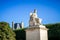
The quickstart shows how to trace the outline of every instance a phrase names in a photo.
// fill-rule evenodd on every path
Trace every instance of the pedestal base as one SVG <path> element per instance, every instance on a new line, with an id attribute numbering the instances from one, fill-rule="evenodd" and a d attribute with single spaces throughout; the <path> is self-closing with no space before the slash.
<path id="1" fill-rule="evenodd" d="M 26 40 L 48 40 L 47 31 L 48 29 L 47 28 L 35 27 L 31 27 L 27 29 L 26 30 Z"/>

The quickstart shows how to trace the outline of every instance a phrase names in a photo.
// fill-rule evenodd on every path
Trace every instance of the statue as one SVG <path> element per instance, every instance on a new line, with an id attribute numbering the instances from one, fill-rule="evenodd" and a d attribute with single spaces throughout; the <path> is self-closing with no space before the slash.
<path id="1" fill-rule="evenodd" d="M 33 26 L 40 25 L 42 20 L 43 19 L 38 18 L 37 15 L 37 10 L 35 9 L 33 13 L 30 13 L 30 15 L 29 26 Z"/>

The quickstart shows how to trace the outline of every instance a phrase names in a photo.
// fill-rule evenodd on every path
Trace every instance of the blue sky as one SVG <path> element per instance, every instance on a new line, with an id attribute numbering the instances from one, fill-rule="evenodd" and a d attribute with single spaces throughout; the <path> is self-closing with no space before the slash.
<path id="1" fill-rule="evenodd" d="M 58 0 L 0 0 L 0 22 L 3 21 L 8 22 L 10 25 L 10 27 L 13 20 L 15 23 L 20 23 L 22 20 L 24 23 L 25 27 L 27 27 L 29 23 L 30 12 L 33 12 L 34 9 L 37 9 L 37 13 L 39 18 L 42 18 L 42 24 L 56 23 L 60 22 L 60 1 Z"/>

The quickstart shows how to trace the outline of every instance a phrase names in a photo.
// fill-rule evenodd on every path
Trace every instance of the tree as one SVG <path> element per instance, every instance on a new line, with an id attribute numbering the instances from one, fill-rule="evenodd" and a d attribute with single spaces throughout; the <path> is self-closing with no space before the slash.
<path id="1" fill-rule="evenodd" d="M 46 24 L 45 26 L 49 29 L 48 32 L 48 36 L 49 40 L 60 40 L 60 23 L 56 23 L 54 24 Z"/>
<path id="2" fill-rule="evenodd" d="M 15 34 L 11 28 L 10 27 L 8 23 L 6 22 L 0 22 L 0 40 L 15 40 Z"/>
<path id="3" fill-rule="evenodd" d="M 25 30 L 26 28 L 23 29 L 15 30 L 14 31 L 16 35 L 16 40 L 26 40 L 26 34 Z"/>

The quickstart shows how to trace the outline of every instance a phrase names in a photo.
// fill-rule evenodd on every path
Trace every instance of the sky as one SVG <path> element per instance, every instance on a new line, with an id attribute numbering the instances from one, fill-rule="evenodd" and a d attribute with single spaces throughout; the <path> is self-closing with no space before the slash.
<path id="1" fill-rule="evenodd" d="M 3 22 L 8 22 L 12 28 L 11 24 L 12 26 L 12 21 L 14 21 L 14 23 L 20 23 L 22 20 L 24 22 L 24 26 L 27 27 L 29 24 L 30 12 L 33 12 L 35 8 L 37 10 L 37 14 L 39 18 L 42 18 L 42 24 L 46 24 L 55 23 L 59 23 L 60 21 L 60 1 L 58 0 L 0 0 L 0 22 L 5 21 Z"/>

